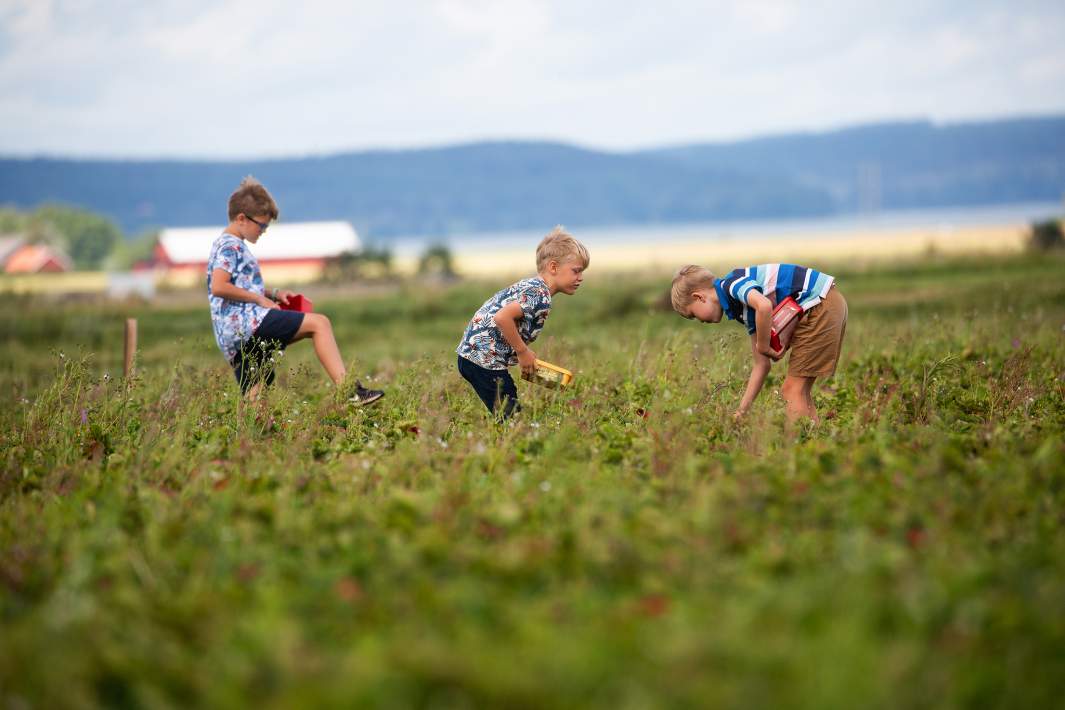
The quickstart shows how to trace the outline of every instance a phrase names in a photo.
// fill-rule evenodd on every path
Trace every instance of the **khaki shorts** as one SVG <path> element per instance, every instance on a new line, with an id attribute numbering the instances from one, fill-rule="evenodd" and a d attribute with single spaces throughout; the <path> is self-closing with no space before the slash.
<path id="1" fill-rule="evenodd" d="M 837 287 L 833 284 L 825 298 L 818 304 L 803 314 L 793 336 L 788 365 L 787 375 L 799 377 L 829 377 L 834 374 L 840 355 L 847 322 L 848 310 L 847 303 Z"/>

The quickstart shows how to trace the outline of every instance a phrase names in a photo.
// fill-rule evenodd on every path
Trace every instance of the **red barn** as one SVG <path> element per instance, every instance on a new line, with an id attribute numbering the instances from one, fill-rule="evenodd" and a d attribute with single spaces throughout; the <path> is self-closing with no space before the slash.
<path id="1" fill-rule="evenodd" d="M 13 274 L 46 273 L 57 273 L 70 271 L 73 266 L 66 255 L 48 245 L 27 243 L 22 238 L 17 236 L 0 239 L 0 264 L 4 273 Z"/>

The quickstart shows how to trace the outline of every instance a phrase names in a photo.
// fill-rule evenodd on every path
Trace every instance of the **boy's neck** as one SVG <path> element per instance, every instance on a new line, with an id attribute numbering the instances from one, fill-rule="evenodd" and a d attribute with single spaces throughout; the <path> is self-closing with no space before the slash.
<path id="1" fill-rule="evenodd" d="M 548 287 L 550 295 L 553 296 L 560 290 L 554 282 L 550 274 L 542 272 L 538 272 L 538 277 L 546 283 Z"/>
<path id="2" fill-rule="evenodd" d="M 240 234 L 238 226 L 235 222 L 230 222 L 224 231 L 228 234 L 236 237 L 244 241 L 245 237 Z"/>

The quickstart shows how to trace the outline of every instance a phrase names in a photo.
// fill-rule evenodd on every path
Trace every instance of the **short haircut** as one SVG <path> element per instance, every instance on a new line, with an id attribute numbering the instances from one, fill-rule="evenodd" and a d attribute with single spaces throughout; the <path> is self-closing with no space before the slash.
<path id="1" fill-rule="evenodd" d="M 243 214 L 247 217 L 251 218 L 257 215 L 266 215 L 272 221 L 277 219 L 279 214 L 277 205 L 273 198 L 263 185 L 256 179 L 249 175 L 243 179 L 238 187 L 229 198 L 228 207 L 228 216 L 230 221 L 235 220 L 239 214 Z"/>
<path id="2" fill-rule="evenodd" d="M 536 252 L 536 259 L 537 271 L 542 271 L 549 262 L 553 260 L 560 263 L 571 256 L 582 263 L 583 268 L 587 268 L 590 262 L 590 256 L 585 246 L 577 240 L 560 225 L 558 225 L 544 237 L 538 246 Z"/>
<path id="3" fill-rule="evenodd" d="M 713 287 L 714 274 L 704 267 L 697 265 L 686 265 L 679 270 L 673 280 L 671 291 L 671 300 L 674 311 L 686 316 L 686 311 L 693 299 L 692 295 L 694 291 Z"/>

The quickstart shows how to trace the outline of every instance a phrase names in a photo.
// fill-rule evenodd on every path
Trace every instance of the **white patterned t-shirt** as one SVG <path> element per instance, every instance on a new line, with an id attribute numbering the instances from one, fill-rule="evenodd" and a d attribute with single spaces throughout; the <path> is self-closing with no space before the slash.
<path id="1" fill-rule="evenodd" d="M 486 369 L 501 370 L 518 364 L 517 354 L 505 339 L 494 320 L 494 315 L 510 302 L 518 302 L 524 316 L 517 322 L 518 333 L 525 344 L 533 342 L 542 330 L 551 307 L 551 296 L 549 288 L 542 278 L 535 277 L 522 280 L 498 292 L 484 303 L 476 312 L 468 324 L 456 351 L 458 355 Z"/>
<path id="2" fill-rule="evenodd" d="M 262 276 L 257 260 L 243 240 L 228 233 L 224 233 L 213 242 L 207 266 L 207 289 L 213 326 L 217 343 L 228 361 L 232 362 L 243 343 L 251 337 L 269 310 L 255 303 L 235 301 L 211 295 L 213 269 L 220 268 L 231 274 L 231 282 L 238 287 L 260 295 L 265 295 Z"/>

